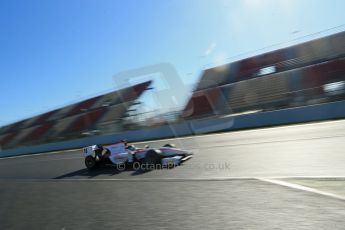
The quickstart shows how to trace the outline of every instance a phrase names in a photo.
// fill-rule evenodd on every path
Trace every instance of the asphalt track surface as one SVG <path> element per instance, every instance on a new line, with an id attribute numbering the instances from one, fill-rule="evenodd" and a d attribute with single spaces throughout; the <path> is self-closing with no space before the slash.
<path id="1" fill-rule="evenodd" d="M 0 159 L 0 229 L 182 229 L 345 229 L 345 198 L 284 186 L 273 181 L 297 177 L 318 178 L 326 177 L 344 179 L 345 175 L 345 121 L 326 122 L 233 132 L 158 141 L 136 144 L 140 146 L 148 144 L 155 148 L 167 143 L 173 143 L 180 147 L 193 150 L 195 154 L 193 158 L 182 165 L 172 169 L 155 170 L 144 173 L 138 170 L 109 167 L 89 173 L 85 168 L 81 150 L 76 150 Z"/>

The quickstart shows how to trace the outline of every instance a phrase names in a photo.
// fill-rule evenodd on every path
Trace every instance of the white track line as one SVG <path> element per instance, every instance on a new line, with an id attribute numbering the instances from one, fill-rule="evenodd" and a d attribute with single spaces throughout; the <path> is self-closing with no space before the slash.
<path id="1" fill-rule="evenodd" d="M 293 179 L 312 179 L 331 180 L 345 180 L 345 175 L 342 176 L 338 175 L 326 175 L 308 176 L 296 176 L 289 175 L 285 176 L 280 176 L 268 177 L 264 177 L 264 178 L 276 180 Z"/>
<path id="2" fill-rule="evenodd" d="M 345 197 L 343 196 L 337 195 L 332 193 L 326 192 L 316 189 L 300 185 L 292 183 L 274 179 L 262 178 L 255 178 L 258 179 L 258 180 L 266 182 L 283 186 L 291 188 L 308 192 L 315 193 L 321 195 L 338 199 L 343 200 L 345 201 Z"/>
<path id="3" fill-rule="evenodd" d="M 300 185 L 275 179 L 266 178 L 250 177 L 208 177 L 204 178 L 139 178 L 135 179 L 117 178 L 65 178 L 57 179 L 59 178 L 51 179 L 33 179 L 35 178 L 27 179 L 0 179 L 0 183 L 13 182 L 29 183 L 36 182 L 34 183 L 43 182 L 54 182 L 58 183 L 65 182 L 145 182 L 193 182 L 220 182 L 240 180 L 257 180 L 286 187 L 307 192 L 309 192 L 328 197 L 340 200 L 345 201 L 345 197 L 328 192 L 323 191 L 305 186 Z M 345 179 L 345 177 L 301 177 L 299 178 L 319 179 L 338 179 L 340 178 Z M 299 177 L 278 177 L 282 179 L 293 178 L 297 178 Z"/>
<path id="4" fill-rule="evenodd" d="M 10 181 L 13 182 L 44 182 L 108 182 L 106 181 L 113 182 L 167 182 L 191 182 L 196 181 L 194 182 L 201 181 L 222 181 L 245 180 L 257 180 L 256 178 L 250 177 L 223 177 L 197 178 L 199 177 L 193 178 L 176 178 L 172 177 L 162 178 L 147 178 L 142 177 L 144 178 L 136 178 L 132 179 L 124 178 L 65 178 L 45 179 L 31 178 L 27 179 L 23 178 L 15 179 L 10 178 L 8 179 L 5 178 L 1 179 L 0 177 L 0 182 L 6 182 Z"/>
<path id="5" fill-rule="evenodd" d="M 10 180 L 19 181 L 28 181 L 32 180 L 39 181 L 212 181 L 220 181 L 243 180 L 258 180 L 276 184 L 283 185 L 296 185 L 300 187 L 306 187 L 288 182 L 280 181 L 283 179 L 297 179 L 301 178 L 310 179 L 320 179 L 341 180 L 339 179 L 345 180 L 345 176 L 325 176 L 311 177 L 313 176 L 307 177 L 266 177 L 264 178 L 240 176 L 235 176 L 233 177 L 191 177 L 187 178 L 171 177 L 151 178 L 143 177 L 131 179 L 129 178 L 85 178 L 86 177 L 80 178 L 72 178 L 50 179 L 41 179 L 37 178 L 21 179 L 11 179 L 13 178 L 8 179 L 0 178 L 0 181 L 6 181 Z M 276 179 L 279 178 L 280 180 Z"/>
<path id="6" fill-rule="evenodd" d="M 48 152 L 38 153 L 22 155 L 15 156 L 1 157 L 0 156 L 0 160 L 13 159 L 17 158 L 32 157 L 39 156 L 50 155 L 63 152 L 70 152 L 79 151 L 82 149 L 72 149 L 68 150 L 63 150 Z"/>

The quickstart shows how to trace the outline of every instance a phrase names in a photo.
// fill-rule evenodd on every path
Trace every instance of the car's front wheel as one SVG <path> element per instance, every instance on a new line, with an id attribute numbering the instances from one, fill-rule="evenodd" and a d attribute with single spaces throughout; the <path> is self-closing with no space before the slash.
<path id="1" fill-rule="evenodd" d="M 94 157 L 90 156 L 87 156 L 85 159 L 85 166 L 86 166 L 88 170 L 92 170 L 96 168 L 97 168 L 97 163 Z"/>

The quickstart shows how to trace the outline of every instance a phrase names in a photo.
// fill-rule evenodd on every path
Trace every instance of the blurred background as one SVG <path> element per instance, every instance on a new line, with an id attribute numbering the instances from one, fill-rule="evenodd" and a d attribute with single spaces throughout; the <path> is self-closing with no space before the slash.
<path id="1" fill-rule="evenodd" d="M 1 149 L 6 149 L 82 138 L 181 123 L 188 121 L 230 116 L 236 117 L 241 115 L 329 103 L 345 100 L 345 31 L 343 10 L 345 6 L 343 1 L 259 1 L 255 0 L 237 1 L 172 1 L 135 1 L 105 1 L 100 4 L 90 1 L 53 1 L 48 4 L 43 1 L 34 1 L 18 4 L 14 1 L 1 2 L 1 29 L 0 46 L 1 96 L 0 143 Z"/>

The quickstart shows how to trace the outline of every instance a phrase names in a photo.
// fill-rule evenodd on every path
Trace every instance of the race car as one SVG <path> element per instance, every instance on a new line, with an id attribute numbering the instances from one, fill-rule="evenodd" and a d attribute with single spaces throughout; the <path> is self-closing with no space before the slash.
<path id="1" fill-rule="evenodd" d="M 102 166 L 110 164 L 120 166 L 122 170 L 124 165 L 131 166 L 137 169 L 139 168 L 144 169 L 152 169 L 158 166 L 169 167 L 173 167 L 179 165 L 183 162 L 191 158 L 194 152 L 177 148 L 172 144 L 167 144 L 159 148 L 150 148 L 149 146 L 145 146 L 145 148 L 138 148 L 133 145 L 129 145 L 124 140 L 107 146 L 98 145 L 94 145 L 83 148 L 83 151 L 85 159 L 85 164 L 88 170 L 92 170 Z"/>

